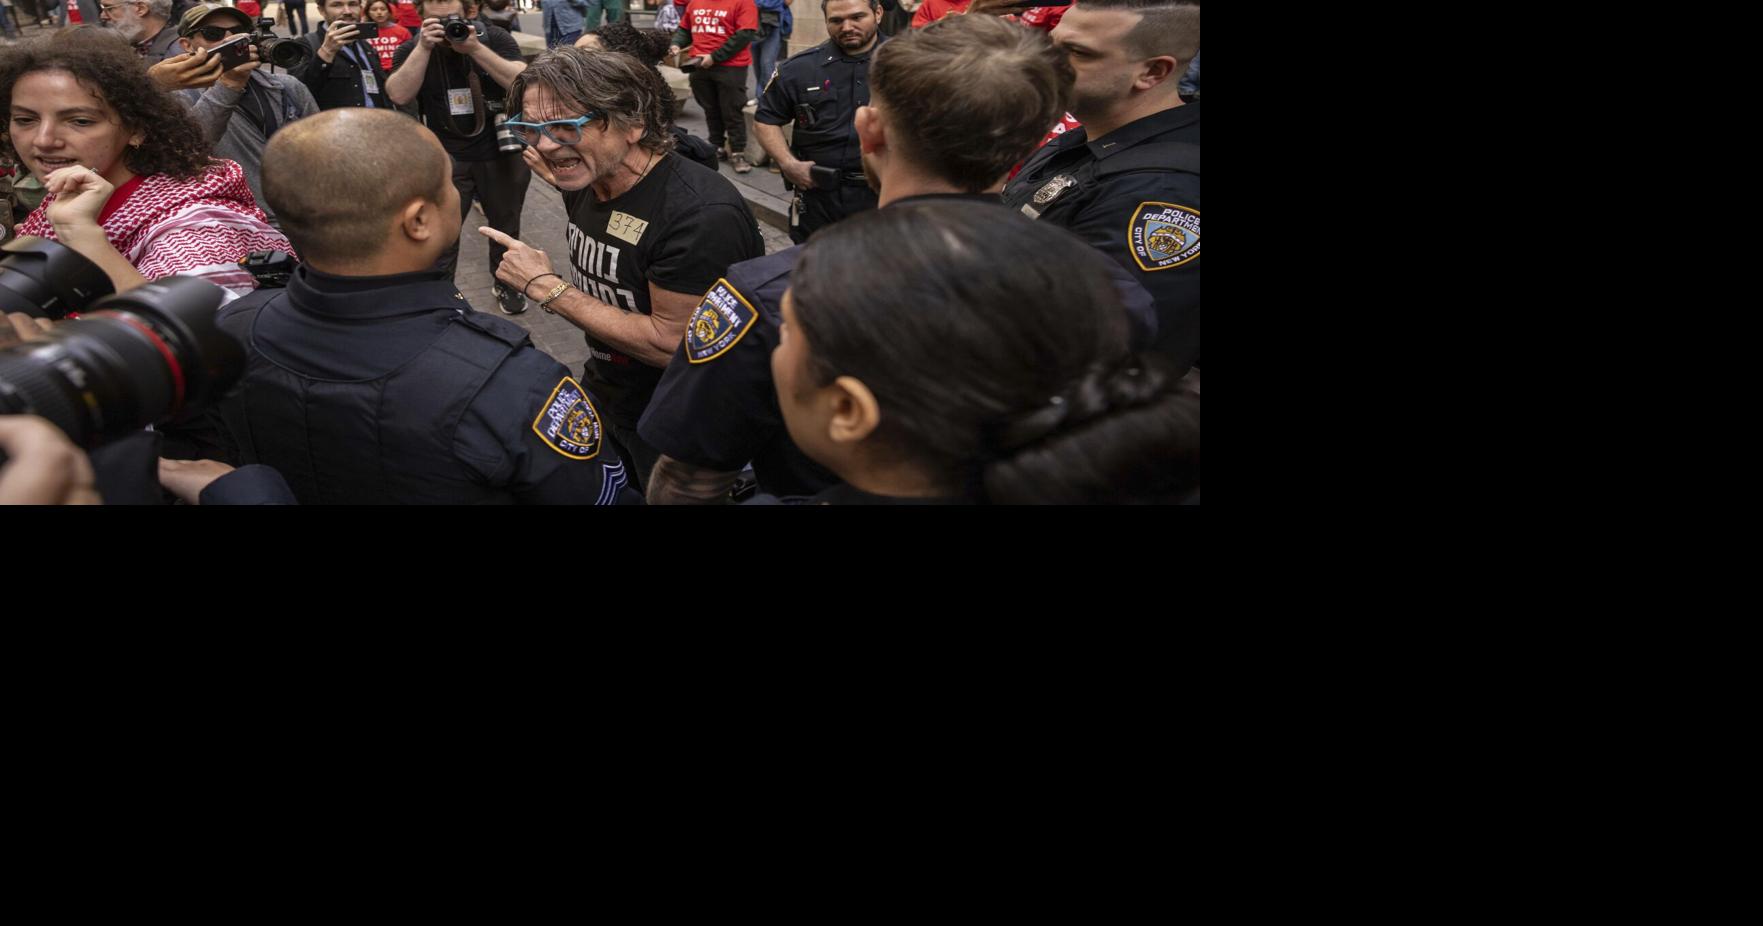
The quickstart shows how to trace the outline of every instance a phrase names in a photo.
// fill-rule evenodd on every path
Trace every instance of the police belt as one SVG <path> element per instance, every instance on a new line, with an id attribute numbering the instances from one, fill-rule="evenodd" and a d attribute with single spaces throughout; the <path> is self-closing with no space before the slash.
<path id="1" fill-rule="evenodd" d="M 868 177 L 860 170 L 855 171 L 840 171 L 841 186 L 868 186 Z M 833 192 L 830 190 L 824 190 L 817 187 L 798 187 L 786 180 L 786 187 L 793 191 L 804 192 Z"/>

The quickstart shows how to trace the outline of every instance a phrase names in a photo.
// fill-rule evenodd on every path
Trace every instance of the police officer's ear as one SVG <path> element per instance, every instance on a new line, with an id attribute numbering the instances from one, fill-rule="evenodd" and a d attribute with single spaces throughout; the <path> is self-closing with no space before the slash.
<path id="1" fill-rule="evenodd" d="M 421 197 L 410 200 L 399 212 L 399 227 L 404 235 L 412 241 L 426 242 L 440 233 L 440 205 Z"/>
<path id="2" fill-rule="evenodd" d="M 1159 56 L 1142 61 L 1135 83 L 1135 90 L 1148 90 L 1158 86 L 1167 80 L 1185 73 L 1185 69 L 1178 72 L 1176 68 L 1177 62 L 1175 58 L 1168 56 Z"/>
<path id="3" fill-rule="evenodd" d="M 823 398 L 830 404 L 830 415 L 827 423 L 829 439 L 836 444 L 854 445 L 862 441 L 874 432 L 880 421 L 879 405 L 873 393 L 862 381 L 850 376 L 839 376 L 825 388 Z"/>
<path id="4" fill-rule="evenodd" d="M 872 154 L 886 147 L 886 132 L 885 121 L 879 111 L 872 105 L 864 105 L 857 109 L 854 122 L 860 143 L 860 149 L 863 154 Z"/>

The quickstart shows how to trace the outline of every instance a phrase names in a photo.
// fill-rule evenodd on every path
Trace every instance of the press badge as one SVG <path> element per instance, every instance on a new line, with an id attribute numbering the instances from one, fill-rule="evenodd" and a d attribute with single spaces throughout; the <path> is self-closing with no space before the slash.
<path id="1" fill-rule="evenodd" d="M 472 92 L 468 87 L 464 89 L 451 89 L 447 91 L 449 114 L 455 116 L 473 115 L 474 111 Z"/>
<path id="2" fill-rule="evenodd" d="M 360 72 L 365 92 L 369 94 L 376 94 L 380 92 L 374 72 L 370 69 L 362 69 Z"/>

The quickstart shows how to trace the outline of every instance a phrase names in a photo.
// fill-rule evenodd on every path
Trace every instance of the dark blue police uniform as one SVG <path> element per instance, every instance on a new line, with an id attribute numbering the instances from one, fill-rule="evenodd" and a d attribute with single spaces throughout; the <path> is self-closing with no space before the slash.
<path id="1" fill-rule="evenodd" d="M 839 483 L 836 476 L 803 454 L 790 439 L 777 401 L 770 362 L 782 326 L 781 301 L 800 248 L 796 247 L 731 265 L 726 276 L 713 285 L 688 322 L 685 338 L 663 375 L 638 425 L 641 439 L 675 460 L 716 471 L 736 472 L 751 462 L 761 491 L 780 498 L 812 496 Z M 1116 284 L 1127 307 L 1135 347 L 1147 347 L 1155 336 L 1157 320 L 1150 296 L 1123 272 L 1117 271 Z M 890 204 L 888 208 L 908 208 L 917 201 L 962 201 L 999 212 L 1001 222 L 1014 219 L 999 206 L 995 195 L 934 194 L 906 198 Z"/>
<path id="2" fill-rule="evenodd" d="M 523 329 L 505 320 L 476 312 L 442 274 L 433 271 L 378 277 L 334 277 L 302 266 L 284 290 L 261 289 L 221 309 L 218 325 L 245 345 L 249 359 L 239 389 L 222 404 L 221 416 L 245 463 L 267 463 L 281 472 L 301 504 L 640 503 L 615 450 L 606 442 L 597 402 L 558 362 L 534 348 Z"/>
<path id="3" fill-rule="evenodd" d="M 795 123 L 790 148 L 796 158 L 839 171 L 839 180 L 833 189 L 798 190 L 800 204 L 789 231 L 793 242 L 802 243 L 817 229 L 852 214 L 877 206 L 877 197 L 863 176 L 860 147 L 855 128 L 855 112 L 870 101 L 867 73 L 870 60 L 885 38 L 861 56 L 849 56 L 832 40 L 791 57 L 781 64 L 761 95 L 754 118 L 757 122 L 777 126 Z"/>
<path id="4" fill-rule="evenodd" d="M 1195 102 L 1144 117 L 1092 142 L 1082 128 L 1060 135 L 1032 155 L 1005 191 L 1006 205 L 1068 229 L 1121 264 L 1153 295 L 1160 320 L 1156 348 L 1183 369 L 1199 363 L 1200 325 L 1200 213 L 1199 126 L 1200 104 Z"/>

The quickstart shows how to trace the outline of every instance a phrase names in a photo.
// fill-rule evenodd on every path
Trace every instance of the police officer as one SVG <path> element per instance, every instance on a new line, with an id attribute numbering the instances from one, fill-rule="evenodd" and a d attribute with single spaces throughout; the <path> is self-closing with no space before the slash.
<path id="1" fill-rule="evenodd" d="M 1198 4 L 1139 0 L 1086 0 L 1067 11 L 1052 35 L 1068 52 L 1077 77 L 1071 112 L 1085 125 L 1056 137 L 1031 157 L 1005 191 L 1005 203 L 1028 215 L 1063 226 L 1109 255 L 1136 276 L 1156 300 L 1159 318 L 1158 348 L 1182 369 L 1199 363 L 1200 244 L 1199 103 L 1183 104 L 1178 82 L 1198 52 L 1200 13 Z"/>
<path id="2" fill-rule="evenodd" d="M 879 184 L 881 209 L 906 208 L 929 199 L 952 200 L 995 216 L 995 222 L 1028 222 L 1000 205 L 993 191 L 1011 167 L 1028 154 L 1068 104 L 1071 84 L 1056 50 L 1044 34 L 984 16 L 958 16 L 892 40 L 875 56 L 874 101 L 856 113 L 856 129 L 866 149 L 865 168 Z M 650 503 L 724 503 L 743 468 L 751 462 L 761 491 L 777 497 L 811 496 L 835 484 L 837 477 L 802 453 L 786 432 L 772 381 L 772 351 L 779 343 L 782 299 L 800 248 L 737 263 L 707 292 L 687 323 L 684 341 L 664 373 L 638 426 L 643 439 L 662 453 L 646 492 Z M 1131 313 L 1137 344 L 1148 344 L 1155 321 L 1149 296 L 1121 272 L 1117 280 Z M 1075 251 L 1086 246 L 1073 236 L 1065 236 Z M 1056 262 L 1059 254 L 1025 257 Z M 954 79 L 963 62 L 976 62 Z"/>
<path id="3" fill-rule="evenodd" d="M 532 346 L 523 328 L 474 310 L 443 274 L 432 269 L 436 257 L 457 239 L 461 221 L 447 153 L 430 131 L 393 110 L 336 109 L 292 123 L 270 140 L 264 159 L 265 194 L 283 218 L 288 236 L 306 260 L 284 289 L 262 289 L 223 308 L 219 325 L 247 345 L 248 361 L 240 389 L 223 404 L 222 416 L 246 463 L 267 463 L 281 471 L 301 503 L 611 503 L 636 501 L 617 452 L 606 441 L 597 401 L 558 363 Z"/>
<path id="4" fill-rule="evenodd" d="M 874 0 L 820 0 L 830 40 L 787 59 L 777 69 L 764 90 L 755 115 L 755 135 L 765 151 L 779 165 L 788 185 L 797 193 L 792 204 L 790 237 L 800 245 L 817 229 L 877 205 L 877 197 L 864 178 L 855 122 L 856 111 L 870 102 L 868 75 L 870 58 L 882 40 L 879 33 L 880 4 Z M 786 147 L 780 126 L 794 123 L 793 142 Z"/>

